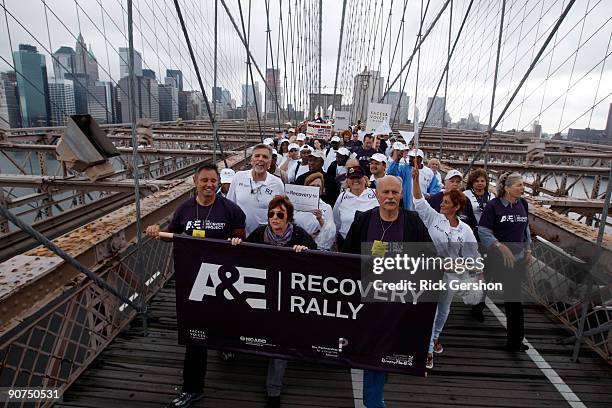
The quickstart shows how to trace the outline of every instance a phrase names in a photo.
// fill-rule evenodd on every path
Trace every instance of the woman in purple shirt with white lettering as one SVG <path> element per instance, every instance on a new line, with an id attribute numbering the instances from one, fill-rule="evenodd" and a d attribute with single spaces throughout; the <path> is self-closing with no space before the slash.
<path id="1" fill-rule="evenodd" d="M 528 349 L 527 345 L 523 343 L 524 333 L 524 320 L 521 299 L 521 284 L 525 277 L 526 270 L 531 260 L 531 239 L 528 222 L 528 209 L 527 202 L 522 196 L 524 192 L 524 186 L 522 176 L 518 173 L 507 172 L 501 175 L 497 182 L 497 197 L 488 202 L 479 221 L 478 232 L 481 241 L 488 249 L 488 268 L 486 272 L 488 276 L 493 275 L 504 286 L 505 308 L 507 320 L 507 341 L 506 348 L 510 351 L 523 351 Z"/>

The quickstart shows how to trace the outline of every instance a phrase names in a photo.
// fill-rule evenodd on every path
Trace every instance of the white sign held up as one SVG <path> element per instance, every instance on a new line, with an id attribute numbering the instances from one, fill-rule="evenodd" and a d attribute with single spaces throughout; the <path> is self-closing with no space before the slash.
<path id="1" fill-rule="evenodd" d="M 329 140 L 331 137 L 333 126 L 332 124 L 325 124 L 313 122 L 308 122 L 307 127 L 306 136 L 310 138 L 321 139 Z"/>
<path id="2" fill-rule="evenodd" d="M 350 112 L 348 111 L 335 111 L 334 119 L 335 121 L 334 126 L 334 130 L 341 132 L 342 131 L 348 129 L 350 122 L 349 117 L 350 119 Z"/>
<path id="3" fill-rule="evenodd" d="M 303 186 L 301 185 L 285 184 L 285 193 L 297 211 L 310 211 L 319 208 L 319 195 L 320 191 L 319 187 L 311 186 Z"/>
<path id="4" fill-rule="evenodd" d="M 387 104 L 370 103 L 368 107 L 368 113 L 366 131 L 367 133 L 371 133 L 375 131 L 383 122 L 389 123 L 392 106 L 393 105 Z"/>

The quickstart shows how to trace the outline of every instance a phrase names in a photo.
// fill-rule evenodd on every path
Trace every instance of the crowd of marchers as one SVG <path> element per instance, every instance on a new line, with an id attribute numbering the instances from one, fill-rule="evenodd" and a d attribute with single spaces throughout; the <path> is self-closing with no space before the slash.
<path id="1" fill-rule="evenodd" d="M 234 245 L 249 242 L 288 247 L 297 252 L 316 250 L 362 253 L 364 245 L 372 255 L 383 256 L 392 242 L 432 242 L 439 256 L 477 258 L 479 249 L 487 252 L 487 267 L 460 274 L 451 269 L 444 271 L 444 282 L 456 279 L 486 279 L 492 270 L 507 292 L 519 293 L 531 256 L 531 241 L 522 176 L 517 173 L 504 173 L 497 178 L 494 192 L 489 183 L 489 175 L 482 169 L 476 169 L 465 175 L 453 168 L 441 173 L 440 159 L 425 154 L 415 143 L 391 132 L 384 134 L 367 133 L 359 123 L 325 137 L 307 137 L 305 123 L 299 125 L 298 132 L 289 123 L 272 137 L 266 138 L 252 149 L 249 169 L 236 172 L 228 167 L 220 171 L 212 164 L 199 167 L 193 177 L 196 194 L 177 209 L 165 231 L 206 238 L 227 239 Z M 433 369 L 433 355 L 443 353 L 441 336 L 454 296 L 470 305 L 473 318 L 483 323 L 486 293 L 446 289 L 439 297 L 425 367 Z M 206 372 L 207 348 L 188 344 L 185 352 L 182 391 L 168 406 L 183 408 L 202 398 Z M 522 303 L 508 297 L 505 306 L 507 321 L 507 337 L 504 348 L 511 352 L 526 351 Z M 368 408 L 385 407 L 383 392 L 386 379 L 385 372 L 363 370 L 363 403 Z M 297 211 L 285 193 L 286 183 L 317 187 L 320 196 L 318 208 L 308 211 Z M 266 383 L 268 408 L 281 406 L 282 383 L 287 361 L 279 359 L 270 359 Z M 159 237 L 160 225 L 150 225 L 146 231 L 149 236 Z M 235 358 L 232 353 L 223 352 L 225 361 Z"/>

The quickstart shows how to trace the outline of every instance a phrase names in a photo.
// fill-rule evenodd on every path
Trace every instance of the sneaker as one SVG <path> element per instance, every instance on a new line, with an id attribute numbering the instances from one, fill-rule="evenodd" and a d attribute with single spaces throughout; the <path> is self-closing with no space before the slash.
<path id="1" fill-rule="evenodd" d="M 434 339 L 433 350 L 433 352 L 437 354 L 441 354 L 443 351 L 444 350 L 443 347 L 440 342 L 439 339 Z"/>
<path id="2" fill-rule="evenodd" d="M 235 358 L 235 354 L 232 352 L 228 352 L 222 351 L 221 353 L 221 357 L 223 361 L 229 361 L 234 359 Z"/>
<path id="3" fill-rule="evenodd" d="M 505 348 L 507 351 L 514 352 L 520 352 L 525 351 L 529 349 L 529 346 L 523 343 L 519 343 L 515 344 L 506 344 Z"/>
<path id="4" fill-rule="evenodd" d="M 168 406 L 168 408 L 185 408 L 190 407 L 192 403 L 203 398 L 203 393 L 189 393 L 181 392 L 178 397 L 173 400 Z"/>
<path id="5" fill-rule="evenodd" d="M 426 363 L 426 369 L 432 369 L 433 367 L 433 353 L 428 353 Z"/>
<path id="6" fill-rule="evenodd" d="M 267 399 L 266 408 L 280 408 L 280 396 L 268 396 Z"/>

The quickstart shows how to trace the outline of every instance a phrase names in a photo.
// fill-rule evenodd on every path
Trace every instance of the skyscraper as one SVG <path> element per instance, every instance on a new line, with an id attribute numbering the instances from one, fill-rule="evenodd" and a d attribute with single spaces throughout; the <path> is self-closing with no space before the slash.
<path id="1" fill-rule="evenodd" d="M 268 68 L 266 71 L 266 82 L 267 86 L 265 92 L 266 97 L 265 104 L 266 118 L 273 119 L 277 117 L 277 101 L 279 112 L 282 107 L 283 98 L 281 84 L 280 70 Z"/>
<path id="2" fill-rule="evenodd" d="M 56 79 L 66 79 L 65 74 L 72 74 L 76 72 L 75 62 L 76 56 L 75 51 L 71 47 L 61 46 L 53 55 L 53 63 L 54 75 Z"/>
<path id="3" fill-rule="evenodd" d="M 50 113 L 50 107 L 46 65 L 44 56 L 38 53 L 37 48 L 33 46 L 25 44 L 19 44 L 19 51 L 14 51 L 13 56 L 17 73 L 17 82 L 22 122 L 23 127 L 48 126 Z"/>
<path id="4" fill-rule="evenodd" d="M 87 83 L 93 83 L 99 80 L 98 63 L 91 49 L 88 50 L 83 38 L 79 32 L 75 48 L 75 68 L 74 72 L 77 74 L 83 74 L 87 76 Z"/>
<path id="5" fill-rule="evenodd" d="M 259 86 L 258 82 L 254 82 L 254 86 L 243 84 L 242 87 L 242 107 L 249 106 L 247 107 L 255 106 L 255 98 L 257 101 L 257 106 L 261 106 L 263 102 L 261 98 L 261 94 L 259 90 Z"/>
<path id="6" fill-rule="evenodd" d="M 166 77 L 169 77 L 174 78 L 176 85 L 177 86 L 179 91 L 183 91 L 183 75 L 181 70 L 167 69 L 166 72 Z"/>
<path id="7" fill-rule="evenodd" d="M 9 123 L 2 121 L 6 127 L 17 128 L 22 127 L 19 105 L 17 84 L 15 71 L 0 72 L 0 86 L 3 97 L 3 102 L 0 100 L 0 104 L 4 103 L 5 108 L 0 108 L 0 110 L 5 110 L 7 116 L 5 118 Z"/>
<path id="8" fill-rule="evenodd" d="M 176 81 L 174 77 L 165 77 L 165 84 L 160 84 L 158 89 L 159 97 L 159 115 L 160 121 L 175 121 L 178 117 L 179 113 L 178 100 L 178 95 L 179 91 L 176 85 Z"/>
<path id="9" fill-rule="evenodd" d="M 153 80 L 156 80 L 156 75 L 154 71 L 150 69 L 142 69 L 142 76 Z"/>
<path id="10" fill-rule="evenodd" d="M 111 82 L 103 81 L 97 81 L 88 86 L 87 99 L 89 114 L 100 124 L 110 124 L 115 123 L 115 108 L 114 104 L 115 98 L 114 96 L 115 90 Z"/>
<path id="11" fill-rule="evenodd" d="M 437 97 L 436 95 L 435 99 L 431 97 L 428 98 L 427 106 L 427 110 L 430 111 L 429 116 L 427 120 L 427 125 L 432 126 L 441 127 L 450 122 L 450 117 L 445 110 L 445 97 Z M 421 120 L 424 120 L 426 112 L 422 116 Z"/>
<path id="12" fill-rule="evenodd" d="M 159 121 L 159 94 L 158 85 L 156 81 L 149 78 L 140 76 L 135 78 L 135 92 L 136 114 L 136 119 L 141 118 L 149 118 L 155 121 Z M 130 121 L 130 111 L 131 107 L 130 94 L 128 83 L 128 77 L 120 78 L 119 85 L 122 91 L 118 91 L 121 105 L 121 116 L 122 122 L 126 123 Z"/>
<path id="13" fill-rule="evenodd" d="M 52 78 L 49 82 L 49 92 L 51 104 L 51 126 L 65 126 L 67 117 L 75 114 L 75 105 L 74 88 L 71 80 Z"/>
<path id="14" fill-rule="evenodd" d="M 395 124 L 404 124 L 408 123 L 409 99 L 410 97 L 403 92 L 402 91 L 400 100 L 400 93 L 396 91 L 389 91 L 383 100 L 383 103 L 392 105 L 391 115 L 390 116 L 390 126 L 395 119 Z"/>
<path id="15" fill-rule="evenodd" d="M 128 56 L 129 48 L 121 47 L 119 48 L 120 66 L 120 78 L 126 77 L 129 75 L 128 62 L 129 61 Z M 142 67 L 142 59 L 141 55 L 138 51 L 134 50 L 134 72 L 135 76 L 143 76 Z"/>
<path id="16" fill-rule="evenodd" d="M 380 76 L 380 71 L 368 71 L 367 66 L 363 72 L 354 77 L 353 100 L 353 104 L 352 117 L 355 122 L 358 120 L 366 121 L 368 112 L 369 103 L 372 101 L 376 104 L 381 99 L 383 92 L 384 78 Z"/>

